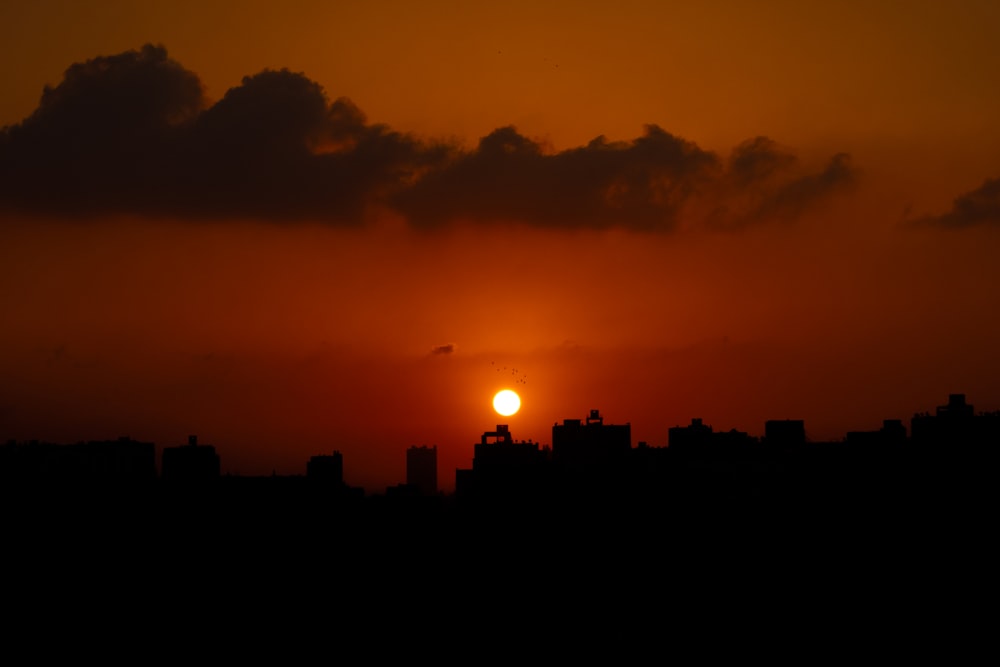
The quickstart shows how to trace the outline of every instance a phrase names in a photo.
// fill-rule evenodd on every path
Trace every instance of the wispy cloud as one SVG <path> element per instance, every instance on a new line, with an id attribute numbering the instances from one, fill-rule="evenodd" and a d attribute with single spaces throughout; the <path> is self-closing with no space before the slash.
<path id="1" fill-rule="evenodd" d="M 977 226 L 1000 225 L 1000 179 L 987 179 L 977 188 L 958 196 L 954 201 L 951 209 L 945 213 L 937 216 L 927 216 L 909 221 L 911 225 L 936 226 L 950 228 L 967 228 Z"/>

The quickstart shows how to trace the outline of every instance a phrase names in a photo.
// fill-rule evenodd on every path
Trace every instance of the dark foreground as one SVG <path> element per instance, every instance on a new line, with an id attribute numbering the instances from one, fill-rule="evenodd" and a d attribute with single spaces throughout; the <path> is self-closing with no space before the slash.
<path id="1" fill-rule="evenodd" d="M 144 661 L 196 654 L 229 660 L 385 662 L 388 658 L 477 663 L 511 659 L 630 663 L 679 659 L 711 660 L 924 659 L 954 662 L 980 650 L 993 625 L 989 614 L 997 589 L 996 512 L 991 470 L 958 475 L 926 470 L 869 483 L 805 480 L 748 488 L 726 481 L 675 484 L 671 490 L 576 494 L 525 494 L 481 499 L 353 497 L 249 485 L 205 488 L 8 488 L 5 493 L 4 598 L 8 647 L 18 645 L 36 658 L 64 656 Z"/>

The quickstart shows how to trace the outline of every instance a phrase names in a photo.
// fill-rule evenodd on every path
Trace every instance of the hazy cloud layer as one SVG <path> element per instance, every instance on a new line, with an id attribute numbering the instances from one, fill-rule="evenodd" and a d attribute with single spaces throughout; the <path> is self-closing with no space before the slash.
<path id="1" fill-rule="evenodd" d="M 454 222 L 518 222 L 534 226 L 601 228 L 616 227 L 663 232 L 691 226 L 736 229 L 766 221 L 794 219 L 853 182 L 856 176 L 848 155 L 835 155 L 824 168 L 810 169 L 765 136 L 745 141 L 726 160 L 652 124 L 636 139 L 614 143 L 600 136 L 585 146 L 555 153 L 511 127 L 497 128 L 468 152 L 442 142 L 422 140 L 368 122 L 362 112 L 345 97 L 330 102 L 319 84 L 288 70 L 266 70 L 246 78 L 215 104 L 206 103 L 198 77 L 168 57 L 165 48 L 148 45 L 140 49 L 71 66 L 59 86 L 45 89 L 38 109 L 23 122 L 0 131 L 0 207 L 25 213 L 89 216 L 121 214 L 199 218 L 316 219 L 339 223 L 360 222 L 368 205 L 392 206 L 418 227 L 437 227 Z"/>
<path id="2" fill-rule="evenodd" d="M 929 216 L 916 220 L 915 224 L 940 226 L 952 228 L 964 228 L 983 225 L 1000 225 L 1000 179 L 988 179 L 979 187 L 956 198 L 953 203 L 951 210 L 941 216 Z"/>

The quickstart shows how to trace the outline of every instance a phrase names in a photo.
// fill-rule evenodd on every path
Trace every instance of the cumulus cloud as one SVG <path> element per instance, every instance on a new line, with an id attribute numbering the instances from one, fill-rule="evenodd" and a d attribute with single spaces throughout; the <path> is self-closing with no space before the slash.
<path id="1" fill-rule="evenodd" d="M 687 226 L 734 229 L 773 220 L 794 219 L 855 180 L 849 156 L 835 155 L 825 167 L 809 169 L 769 138 L 757 137 L 737 146 L 727 160 L 653 124 L 633 140 L 612 142 L 601 136 L 580 147 L 554 152 L 510 126 L 496 129 L 469 150 L 396 132 L 385 126 L 369 123 L 362 111 L 346 97 L 330 101 L 322 87 L 301 73 L 268 69 L 245 78 L 213 105 L 205 100 L 198 77 L 167 56 L 164 47 L 150 46 L 70 66 L 59 86 L 45 89 L 38 110 L 20 124 L 0 130 L 0 207 L 30 213 L 87 216 L 122 214 L 192 218 L 312 219 L 341 224 L 361 221 L 369 205 L 392 206 L 418 228 L 440 227 L 457 222 L 488 223 L 513 222 L 542 227 L 603 229 L 613 227 L 665 233 Z"/>
<path id="2" fill-rule="evenodd" d="M 951 210 L 939 216 L 929 216 L 914 220 L 912 224 L 938 226 L 950 228 L 964 228 L 987 225 L 1000 225 L 1000 179 L 987 179 L 977 188 L 961 195 L 954 200 Z"/>
<path id="3" fill-rule="evenodd" d="M 267 70 L 246 78 L 214 105 L 206 105 L 198 77 L 168 57 L 165 48 L 148 45 L 140 49 L 71 66 L 58 86 L 45 90 L 38 110 L 23 122 L 0 132 L 0 205 L 28 212 L 88 216 L 121 213 L 144 215 L 225 218 L 357 220 L 367 204 L 380 199 L 448 151 L 444 146 L 426 146 L 414 139 L 367 122 L 363 114 L 347 100 L 328 101 L 321 87 L 301 74 L 283 70 Z"/>
<path id="4" fill-rule="evenodd" d="M 66 70 L 62 83 L 54 88 L 45 87 L 37 110 L 21 124 L 6 128 L 0 134 L 0 203 L 30 210 L 67 212 L 96 207 L 114 195 L 127 207 L 143 196 L 134 189 L 148 187 L 143 176 L 156 168 L 157 160 L 170 146 L 175 130 L 196 117 L 205 104 L 199 78 L 170 59 L 163 48 L 147 45 L 143 49 L 75 64 Z"/>
<path id="5" fill-rule="evenodd" d="M 586 146 L 557 153 L 546 153 L 540 144 L 518 133 L 514 127 L 501 127 L 482 139 L 474 151 L 457 156 L 447 167 L 433 171 L 396 197 L 395 202 L 416 225 L 437 225 L 456 220 L 495 221 L 518 221 L 536 225 L 601 228 L 619 225 L 641 228 L 674 226 L 675 217 L 700 180 L 709 179 L 718 166 L 715 156 L 651 124 L 642 136 L 628 143 L 612 143 L 599 136 Z"/>
<path id="6" fill-rule="evenodd" d="M 514 127 L 500 128 L 482 139 L 474 152 L 458 155 L 448 166 L 431 172 L 412 187 L 399 192 L 395 202 L 417 225 L 434 226 L 457 220 L 480 221 L 516 221 L 538 226 L 598 228 L 620 227 L 648 231 L 672 231 L 681 226 L 707 226 L 715 228 L 738 228 L 763 221 L 792 219 L 854 181 L 857 175 L 847 155 L 835 155 L 824 168 L 810 172 L 794 156 L 763 136 L 738 145 L 726 163 L 718 156 L 655 125 L 648 125 L 641 136 L 628 142 L 610 142 L 601 136 L 582 147 L 555 153 L 546 152 L 540 144 L 518 133 Z"/>

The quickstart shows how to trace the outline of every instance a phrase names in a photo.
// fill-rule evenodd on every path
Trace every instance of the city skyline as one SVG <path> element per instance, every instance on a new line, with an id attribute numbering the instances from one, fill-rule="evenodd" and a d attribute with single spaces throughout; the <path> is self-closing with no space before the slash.
<path id="1" fill-rule="evenodd" d="M 833 439 L 812 439 L 806 421 L 792 418 L 766 419 L 759 433 L 736 428 L 718 430 L 698 416 L 668 428 L 663 442 L 632 441 L 632 422 L 608 423 L 599 409 L 590 409 L 584 418 L 565 418 L 553 424 L 549 439 L 518 438 L 503 421 L 510 415 L 497 415 L 497 423 L 481 433 L 480 445 L 469 444 L 469 466 L 442 470 L 436 445 L 407 445 L 398 448 L 405 461 L 405 476 L 378 487 L 353 482 L 366 474 L 354 469 L 336 446 L 326 452 L 317 452 L 301 463 L 301 470 L 284 473 L 279 477 L 308 478 L 339 485 L 370 497 L 403 492 L 417 496 L 454 495 L 462 477 L 474 471 L 478 448 L 528 447 L 545 460 L 577 461 L 600 469 L 614 463 L 615 456 L 660 450 L 675 456 L 674 463 L 707 456 L 738 459 L 758 444 L 782 441 L 792 455 L 797 448 L 821 446 L 828 456 L 859 457 L 854 469 L 863 474 L 866 456 L 879 461 L 889 453 L 893 466 L 903 465 L 922 446 L 933 442 L 943 460 L 960 459 L 965 447 L 979 448 L 994 442 L 999 431 L 995 426 L 954 426 L 958 421 L 973 418 L 1000 424 L 1000 410 L 983 410 L 968 402 L 965 394 L 951 394 L 932 410 L 915 410 L 909 419 L 884 418 L 877 428 L 848 431 Z M 276 478 L 277 473 L 244 476 L 228 471 L 215 446 L 189 434 L 185 444 L 151 442 L 126 436 L 78 442 L 6 441 L 7 455 L 0 463 L 0 473 L 15 489 L 21 481 L 45 482 L 48 476 L 71 475 L 66 480 L 91 469 L 123 478 L 208 481 L 223 477 Z M 61 464 L 52 459 L 31 457 L 30 451 L 45 452 L 54 448 L 63 452 L 80 451 Z M 21 480 L 15 451 L 27 452 L 28 475 Z M 991 454 L 985 449 L 979 454 L 985 461 Z M 723 449 L 711 447 L 714 438 Z M 914 437 L 918 423 L 923 432 Z"/>
<path id="2" fill-rule="evenodd" d="M 129 435 L 169 445 L 196 434 L 218 448 L 226 474 L 298 474 L 311 455 L 341 451 L 352 483 L 377 490 L 405 479 L 405 447 L 436 446 L 442 471 L 468 467 L 477 435 L 505 421 L 518 438 L 546 441 L 554 419 L 582 417 L 597 407 L 611 423 L 631 422 L 634 442 L 663 443 L 669 428 L 699 417 L 716 428 L 761 434 L 766 419 L 802 419 L 814 440 L 830 440 L 940 405 L 943 395 L 964 391 L 981 410 L 1000 409 L 1000 262 L 1000 144 L 996 2 L 849 3 L 819 7 L 779 0 L 760 3 L 511 3 L 471 7 L 454 1 L 274 4 L 176 0 L 126 7 L 116 0 L 15 2 L 0 6 L 0 233 L 0 440 L 71 442 Z M 521 410 L 498 420 L 489 401 L 503 387 L 520 392 Z"/>

